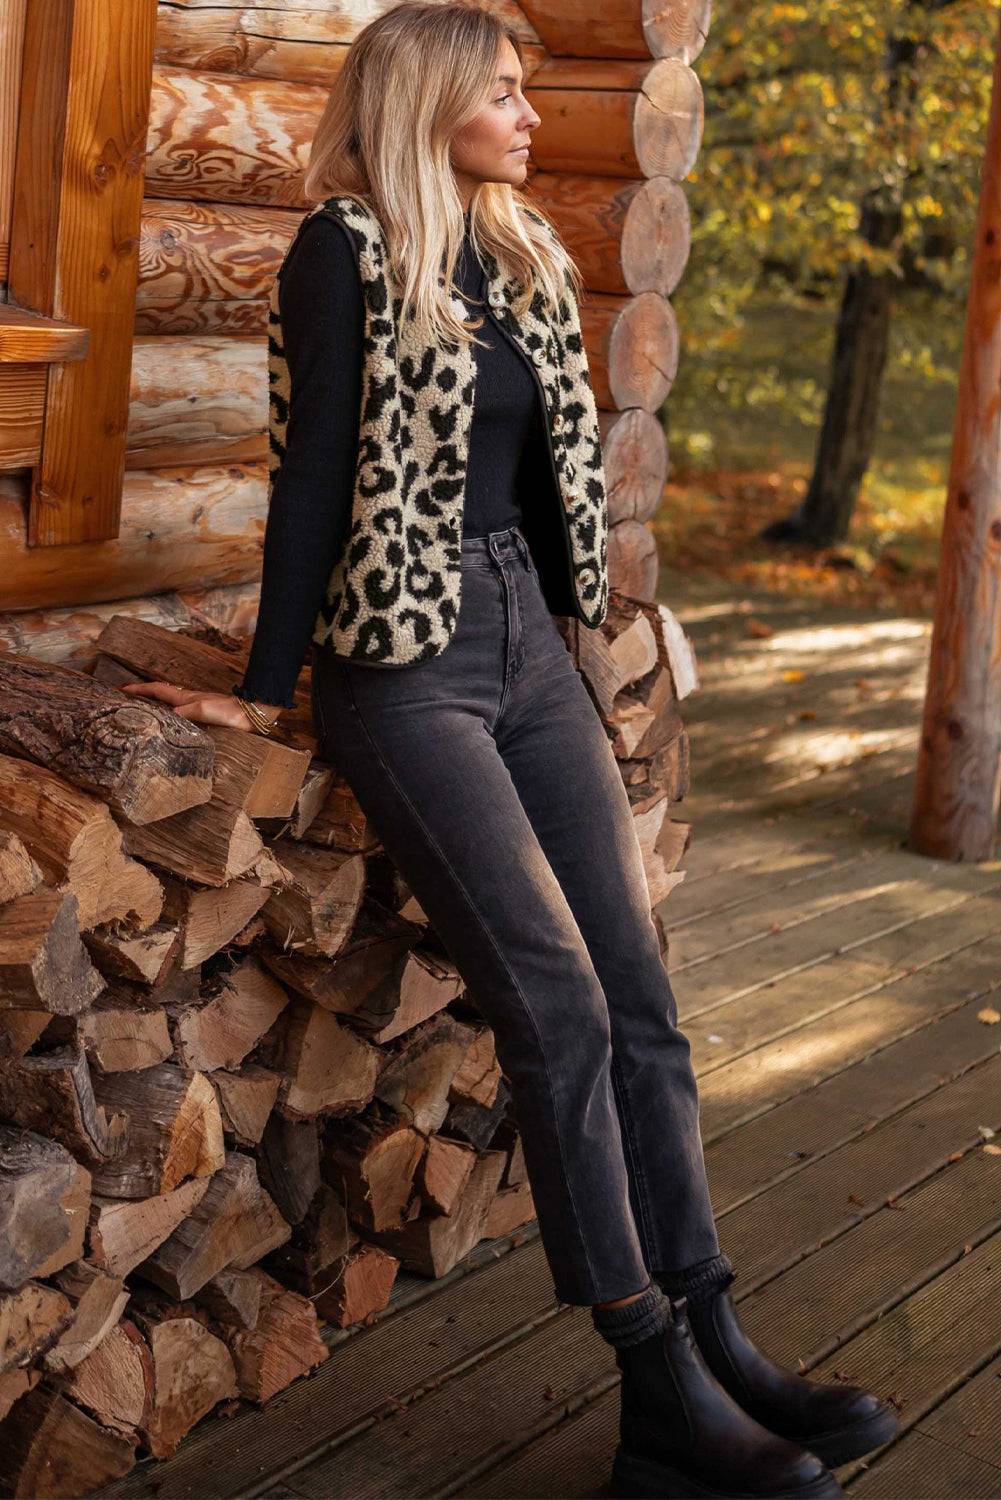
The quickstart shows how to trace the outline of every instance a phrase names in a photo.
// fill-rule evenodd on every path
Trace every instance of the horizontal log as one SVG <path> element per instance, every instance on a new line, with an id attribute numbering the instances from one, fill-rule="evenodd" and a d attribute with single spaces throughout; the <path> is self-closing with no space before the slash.
<path id="1" fill-rule="evenodd" d="M 638 407 L 654 414 L 668 396 L 678 367 L 679 341 L 676 317 L 670 303 L 658 293 L 650 291 L 633 298 L 619 298 L 601 294 L 587 295 L 581 303 L 581 322 L 597 406 L 622 409 Z"/>
<path id="2" fill-rule="evenodd" d="M 660 506 L 669 469 L 667 438 L 663 422 L 651 412 L 635 407 L 619 413 L 599 411 L 599 424 L 601 432 L 603 467 L 605 473 L 609 520 L 611 526 L 628 519 L 641 522 L 651 519 Z"/>
<path id="3" fill-rule="evenodd" d="M 135 469 L 228 462 L 249 462 L 267 458 L 268 386 L 265 376 L 266 347 L 262 339 L 238 336 L 140 336 L 134 340 L 125 467 Z"/>
<path id="4" fill-rule="evenodd" d="M 214 744 L 200 727 L 151 701 L 140 703 L 78 671 L 14 654 L 0 656 L 0 751 L 20 756 L 56 771 L 64 779 L 103 800 L 127 821 L 143 824 L 208 801 L 212 791 Z"/>
<path id="5" fill-rule="evenodd" d="M 703 49 L 709 25 L 712 0 L 618 0 L 596 7 L 591 0 L 522 0 L 522 8 L 547 50 L 553 56 L 620 58 L 674 57 L 690 64 Z"/>
<path id="6" fill-rule="evenodd" d="M 551 57 L 537 69 L 524 92 L 542 120 L 533 136 L 532 159 L 540 171 L 581 173 L 632 178 L 664 176 L 681 183 L 693 167 L 701 142 L 704 119 L 703 93 L 696 73 L 678 58 L 635 61 Z"/>
<path id="7" fill-rule="evenodd" d="M 187 69 L 313 83 L 329 88 L 350 44 L 374 13 L 366 0 L 341 0 L 335 5 L 253 4 L 221 7 L 205 0 L 179 0 L 157 8 L 156 61 Z M 491 0 L 490 8 L 515 31 L 526 53 L 525 66 L 544 55 L 539 39 L 516 0 Z"/>
<path id="8" fill-rule="evenodd" d="M 538 171 L 531 180 L 531 197 L 549 214 L 582 273 L 588 293 L 634 294 L 651 289 L 667 296 L 679 282 L 691 248 L 690 214 L 684 189 L 665 175 L 638 182 L 615 176 Z"/>
<path id="9" fill-rule="evenodd" d="M 116 539 L 48 548 L 28 547 L 24 533 L 23 482 L 0 478 L 0 550 L 4 558 L 4 603 L 8 611 L 95 603 L 148 596 L 172 589 L 209 588 L 245 582 L 260 575 L 260 556 L 267 513 L 267 476 L 265 464 L 229 465 L 134 471 L 125 475 L 122 492 L 122 526 Z"/>
<path id="10" fill-rule="evenodd" d="M 135 313 L 135 335 L 196 335 L 201 334 L 266 335 L 269 291 L 279 266 L 301 220 L 302 211 L 221 203 L 148 198 L 144 200 L 140 232 L 140 274 Z"/>

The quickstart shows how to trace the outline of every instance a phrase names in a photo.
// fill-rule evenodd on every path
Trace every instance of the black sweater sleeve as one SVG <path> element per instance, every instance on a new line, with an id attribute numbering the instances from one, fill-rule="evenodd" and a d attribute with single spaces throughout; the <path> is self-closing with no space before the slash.
<path id="1" fill-rule="evenodd" d="M 245 677 L 231 689 L 238 697 L 292 708 L 294 691 L 329 577 L 349 530 L 359 435 L 364 308 L 356 251 L 348 229 L 338 221 L 319 213 L 305 223 L 283 266 L 279 284 L 279 311 L 291 386 L 285 455 L 272 487 L 264 540 L 260 606 Z"/>

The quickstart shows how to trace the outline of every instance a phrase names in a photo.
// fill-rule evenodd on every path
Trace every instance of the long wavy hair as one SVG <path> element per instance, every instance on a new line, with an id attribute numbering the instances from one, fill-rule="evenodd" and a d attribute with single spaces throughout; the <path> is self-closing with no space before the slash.
<path id="1" fill-rule="evenodd" d="M 518 38 L 500 17 L 471 0 L 404 0 L 367 24 L 350 45 L 316 131 L 304 180 L 304 196 L 315 205 L 334 195 L 353 197 L 379 220 L 387 252 L 387 270 L 401 299 L 400 318 L 412 316 L 417 333 L 429 343 L 479 343 L 470 330 L 483 326 L 483 319 L 460 319 L 453 310 L 454 274 L 465 226 L 463 209 L 450 160 L 450 138 L 484 108 L 493 90 L 502 38 L 506 37 L 525 66 Z M 491 251 L 505 275 L 515 276 L 524 288 L 513 307 L 519 317 L 538 291 L 554 315 L 569 292 L 579 299 L 583 279 L 548 215 L 520 190 L 507 183 L 483 182 L 474 190 L 470 204 L 470 237 L 473 248 Z"/>

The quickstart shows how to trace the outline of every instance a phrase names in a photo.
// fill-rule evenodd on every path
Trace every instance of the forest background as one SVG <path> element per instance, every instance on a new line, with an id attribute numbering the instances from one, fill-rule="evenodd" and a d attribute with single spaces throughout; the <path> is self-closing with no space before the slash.
<path id="1" fill-rule="evenodd" d="M 663 411 L 672 467 L 655 525 L 664 569 L 731 579 L 746 586 L 840 598 L 931 614 L 999 9 L 987 0 L 817 0 L 807 5 L 760 0 L 716 0 L 709 39 L 697 65 L 705 96 L 705 141 L 686 185 L 692 228 L 692 253 L 672 300 L 682 335 L 679 371 Z"/>

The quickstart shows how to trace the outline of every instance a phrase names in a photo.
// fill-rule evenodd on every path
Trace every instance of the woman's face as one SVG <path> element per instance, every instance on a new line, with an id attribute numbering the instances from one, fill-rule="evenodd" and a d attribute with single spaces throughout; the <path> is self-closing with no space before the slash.
<path id="1" fill-rule="evenodd" d="M 451 158 L 458 188 L 465 210 L 476 187 L 483 181 L 507 182 L 520 187 L 527 177 L 528 144 L 530 133 L 541 123 L 540 118 L 521 92 L 522 70 L 517 54 L 509 41 L 503 38 L 494 81 L 487 104 L 475 118 L 454 134 L 451 144 Z"/>

